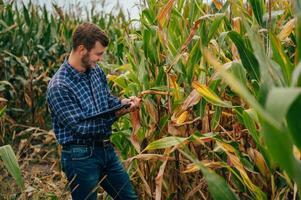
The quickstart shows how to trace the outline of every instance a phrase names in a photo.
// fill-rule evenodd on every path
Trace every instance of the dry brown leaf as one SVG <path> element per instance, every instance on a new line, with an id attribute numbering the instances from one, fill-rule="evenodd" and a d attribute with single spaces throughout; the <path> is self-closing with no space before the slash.
<path id="1" fill-rule="evenodd" d="M 224 165 L 220 162 L 216 162 L 209 160 L 203 160 L 201 161 L 203 165 L 212 169 L 215 169 L 224 167 Z M 186 170 L 181 172 L 182 173 L 192 173 L 200 170 L 199 164 L 197 163 L 191 163 L 187 165 Z"/>
<path id="2" fill-rule="evenodd" d="M 198 20 L 194 22 L 193 26 L 188 37 L 184 43 L 181 48 L 181 52 L 185 50 L 193 38 L 193 37 L 198 29 L 201 22 L 201 19 L 198 19 Z"/>
<path id="3" fill-rule="evenodd" d="M 202 97 L 199 92 L 195 89 L 193 89 L 191 93 L 189 95 L 184 102 L 181 107 L 182 110 L 187 110 L 187 109 L 192 107 L 198 103 L 200 102 L 198 101 L 200 101 Z"/>
<path id="4" fill-rule="evenodd" d="M 128 160 L 123 161 L 126 162 L 131 162 L 135 159 L 140 160 L 159 160 L 164 161 L 166 159 L 172 159 L 168 157 L 163 156 L 165 155 L 155 154 L 139 154 L 137 155 L 132 157 L 127 159 Z"/>
<path id="5" fill-rule="evenodd" d="M 23 153 L 23 149 L 27 146 L 28 146 L 28 142 L 27 141 L 29 140 L 25 139 L 21 139 L 21 140 L 18 147 L 18 156 Z"/>
<path id="6" fill-rule="evenodd" d="M 138 140 L 137 133 L 140 127 L 141 127 L 140 123 L 140 119 L 139 110 L 135 110 L 137 111 L 131 112 L 130 116 L 131 114 L 132 131 L 131 137 L 130 138 L 131 142 L 138 153 L 139 153 L 141 149 L 140 144 Z"/>
<path id="7" fill-rule="evenodd" d="M 157 19 L 159 23 L 160 27 L 163 27 L 165 23 L 169 18 L 169 14 L 172 8 L 173 4 L 175 0 L 169 0 L 165 6 L 159 13 L 157 16 Z"/>
<path id="8" fill-rule="evenodd" d="M 201 137 L 203 138 L 198 137 L 194 137 L 195 141 L 194 144 L 198 143 L 202 145 L 205 145 L 206 142 L 212 142 L 210 141 L 214 140 L 214 138 L 206 137 Z"/>
<path id="9" fill-rule="evenodd" d="M 146 110 L 153 122 L 158 123 L 158 112 L 155 106 L 150 100 L 146 99 L 145 98 L 144 103 Z"/>
<path id="10" fill-rule="evenodd" d="M 55 142 L 55 134 L 53 130 L 50 130 L 46 136 L 46 137 L 43 142 L 45 144 L 49 144 Z"/>
<path id="11" fill-rule="evenodd" d="M 235 151 L 235 149 L 230 145 L 225 143 L 217 142 L 217 143 L 225 152 L 230 153 L 234 153 Z"/>
<path id="12" fill-rule="evenodd" d="M 140 123 L 140 119 L 139 110 L 137 110 L 135 111 L 130 113 L 131 117 L 132 128 L 133 128 L 132 134 L 136 134 L 138 130 L 141 126 Z"/>
<path id="13" fill-rule="evenodd" d="M 164 95 L 168 95 L 168 92 L 161 91 L 151 90 L 146 90 L 142 92 L 141 92 L 139 96 L 140 97 L 141 97 L 147 94 L 151 94 Z"/>
<path id="14" fill-rule="evenodd" d="M 201 133 L 206 133 L 210 132 L 210 128 L 209 117 L 210 116 L 206 115 L 202 118 L 202 126 Z"/>
<path id="15" fill-rule="evenodd" d="M 249 148 L 248 151 L 248 153 L 252 159 L 255 163 L 259 170 L 261 174 L 265 176 L 266 178 L 270 177 L 269 169 L 268 168 L 265 160 L 261 153 L 256 150 L 257 149 Z"/>
<path id="16" fill-rule="evenodd" d="M 170 87 L 171 88 L 174 90 L 173 93 L 176 100 L 178 100 L 180 97 L 180 88 L 177 83 L 177 79 L 176 75 L 172 74 L 168 74 L 168 79 Z"/>
<path id="17" fill-rule="evenodd" d="M 182 136 L 183 134 L 184 132 L 185 134 L 186 127 L 182 126 L 178 127 L 177 128 L 175 122 L 171 121 L 168 123 L 168 133 L 169 133 L 174 136 Z"/>
<path id="18" fill-rule="evenodd" d="M 32 101 L 30 97 L 27 93 L 24 93 L 24 97 L 25 101 L 29 107 L 30 108 L 32 108 Z"/>
<path id="19" fill-rule="evenodd" d="M 2 97 L 0 97 L 0 102 L 7 102 L 8 100 Z"/>
<path id="20" fill-rule="evenodd" d="M 232 22 L 234 31 L 237 31 L 235 32 L 240 33 L 241 28 L 240 27 L 241 18 L 240 17 L 236 17 L 232 19 Z"/>
<path id="21" fill-rule="evenodd" d="M 237 47 L 236 47 L 234 43 L 232 43 L 231 46 L 231 51 L 233 56 L 233 60 L 239 60 L 240 58 Z"/>
<path id="22" fill-rule="evenodd" d="M 140 149 L 140 145 L 137 135 L 133 135 L 133 133 L 130 138 L 130 140 L 132 144 L 138 153 L 140 153 L 141 147 Z"/>
<path id="23" fill-rule="evenodd" d="M 165 149 L 164 156 L 166 157 L 164 161 L 160 167 L 159 171 L 155 179 L 156 185 L 155 200 L 161 200 L 161 193 L 162 189 L 163 177 L 166 165 L 168 160 L 167 158 L 170 153 L 171 152 L 169 148 L 167 149 Z"/>
<path id="24" fill-rule="evenodd" d="M 238 157 L 234 154 L 234 148 L 230 145 L 225 143 L 219 142 L 217 141 L 218 146 L 219 146 L 224 150 L 228 157 L 228 158 L 236 169 L 238 170 L 242 178 L 244 183 L 250 190 L 254 192 L 255 191 L 259 188 L 255 185 L 253 183 L 249 177 Z"/>
<path id="25" fill-rule="evenodd" d="M 137 168 L 138 174 L 141 179 L 143 183 L 144 192 L 145 190 L 146 192 L 149 196 L 150 197 L 152 197 L 152 193 L 150 187 L 145 179 L 143 173 L 139 170 L 141 169 Z"/>
<path id="26" fill-rule="evenodd" d="M 212 0 L 213 3 L 218 10 L 222 9 L 223 5 L 221 1 L 217 0 Z"/>
<path id="27" fill-rule="evenodd" d="M 185 170 L 180 173 L 192 173 L 200 170 L 200 169 L 199 165 L 195 163 L 192 163 L 187 165 L 186 170 Z"/>
<path id="28" fill-rule="evenodd" d="M 151 123 L 150 123 L 149 127 L 145 135 L 145 138 L 149 138 L 152 134 L 157 128 L 157 123 L 153 122 Z"/>

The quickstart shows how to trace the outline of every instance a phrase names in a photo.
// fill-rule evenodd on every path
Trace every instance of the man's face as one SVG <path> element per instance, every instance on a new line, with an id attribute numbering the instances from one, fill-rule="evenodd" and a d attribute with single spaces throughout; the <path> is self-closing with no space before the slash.
<path id="1" fill-rule="evenodd" d="M 90 51 L 86 51 L 86 53 L 82 56 L 81 60 L 83 67 L 87 69 L 91 67 L 94 68 L 96 65 L 96 63 L 101 61 L 103 57 L 103 55 L 106 49 L 106 47 L 103 47 L 100 42 L 97 41 L 94 47 Z"/>

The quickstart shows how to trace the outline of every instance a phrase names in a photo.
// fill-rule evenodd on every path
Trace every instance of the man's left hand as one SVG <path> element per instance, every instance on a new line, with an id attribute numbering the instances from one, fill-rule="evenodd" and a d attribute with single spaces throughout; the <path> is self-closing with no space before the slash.
<path id="1" fill-rule="evenodd" d="M 132 112 L 140 109 L 141 105 L 141 98 L 135 96 L 131 96 L 130 98 L 131 102 L 130 100 L 131 105 L 130 108 L 130 112 Z"/>
<path id="2" fill-rule="evenodd" d="M 121 100 L 121 104 L 123 105 L 128 104 L 130 104 L 130 106 L 126 108 L 123 108 L 119 110 L 115 113 L 117 117 L 119 117 L 130 112 L 133 112 L 140 109 L 141 105 L 141 98 L 134 96 L 129 97 L 131 98 L 126 98 Z"/>

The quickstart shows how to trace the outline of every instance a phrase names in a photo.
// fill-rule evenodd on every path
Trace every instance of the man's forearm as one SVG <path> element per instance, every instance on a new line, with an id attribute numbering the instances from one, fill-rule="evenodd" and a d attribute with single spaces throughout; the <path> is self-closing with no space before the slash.
<path id="1" fill-rule="evenodd" d="M 121 108 L 121 109 L 115 112 L 115 114 L 117 118 L 122 116 L 130 112 L 129 108 Z"/>
<path id="2" fill-rule="evenodd" d="M 130 97 L 130 99 L 122 99 L 121 102 L 123 104 L 127 106 L 125 106 L 119 110 L 115 112 L 115 114 L 117 118 L 121 116 L 134 111 L 140 108 L 141 100 L 140 98 L 134 97 Z"/>

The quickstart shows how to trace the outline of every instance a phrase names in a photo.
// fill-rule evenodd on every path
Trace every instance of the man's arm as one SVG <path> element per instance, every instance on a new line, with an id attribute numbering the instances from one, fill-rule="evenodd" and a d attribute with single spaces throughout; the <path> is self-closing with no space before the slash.
<path id="1" fill-rule="evenodd" d="M 141 103 L 141 98 L 140 98 L 133 96 L 128 99 L 126 98 L 127 99 L 122 99 L 121 102 L 123 105 L 129 105 L 122 108 L 116 112 L 115 113 L 116 116 L 119 117 L 126 114 L 130 112 L 132 112 L 138 109 L 140 109 Z"/>
<path id="2" fill-rule="evenodd" d="M 51 112 L 59 119 L 60 123 L 64 124 L 69 128 L 76 133 L 85 134 L 98 134 L 100 129 L 105 126 L 104 121 L 99 117 L 95 117 L 87 119 L 85 115 L 78 104 L 76 99 L 72 93 L 68 89 L 63 86 L 54 86 L 49 89 L 47 95 L 47 99 Z"/>
<path id="3" fill-rule="evenodd" d="M 131 97 L 128 99 L 126 98 L 121 100 L 117 97 L 111 94 L 110 87 L 109 89 L 107 79 L 105 74 L 99 66 L 99 70 L 100 76 L 102 80 L 105 84 L 108 95 L 108 103 L 110 108 L 114 107 L 120 104 L 125 105 L 129 104 L 130 106 L 126 108 L 124 107 L 112 114 L 109 120 L 111 123 L 112 124 L 121 116 L 128 113 L 133 111 L 139 107 L 140 107 L 141 99 L 137 97 Z M 138 98 L 134 101 L 132 101 L 136 98 Z M 136 103 L 139 102 L 138 104 Z"/>

